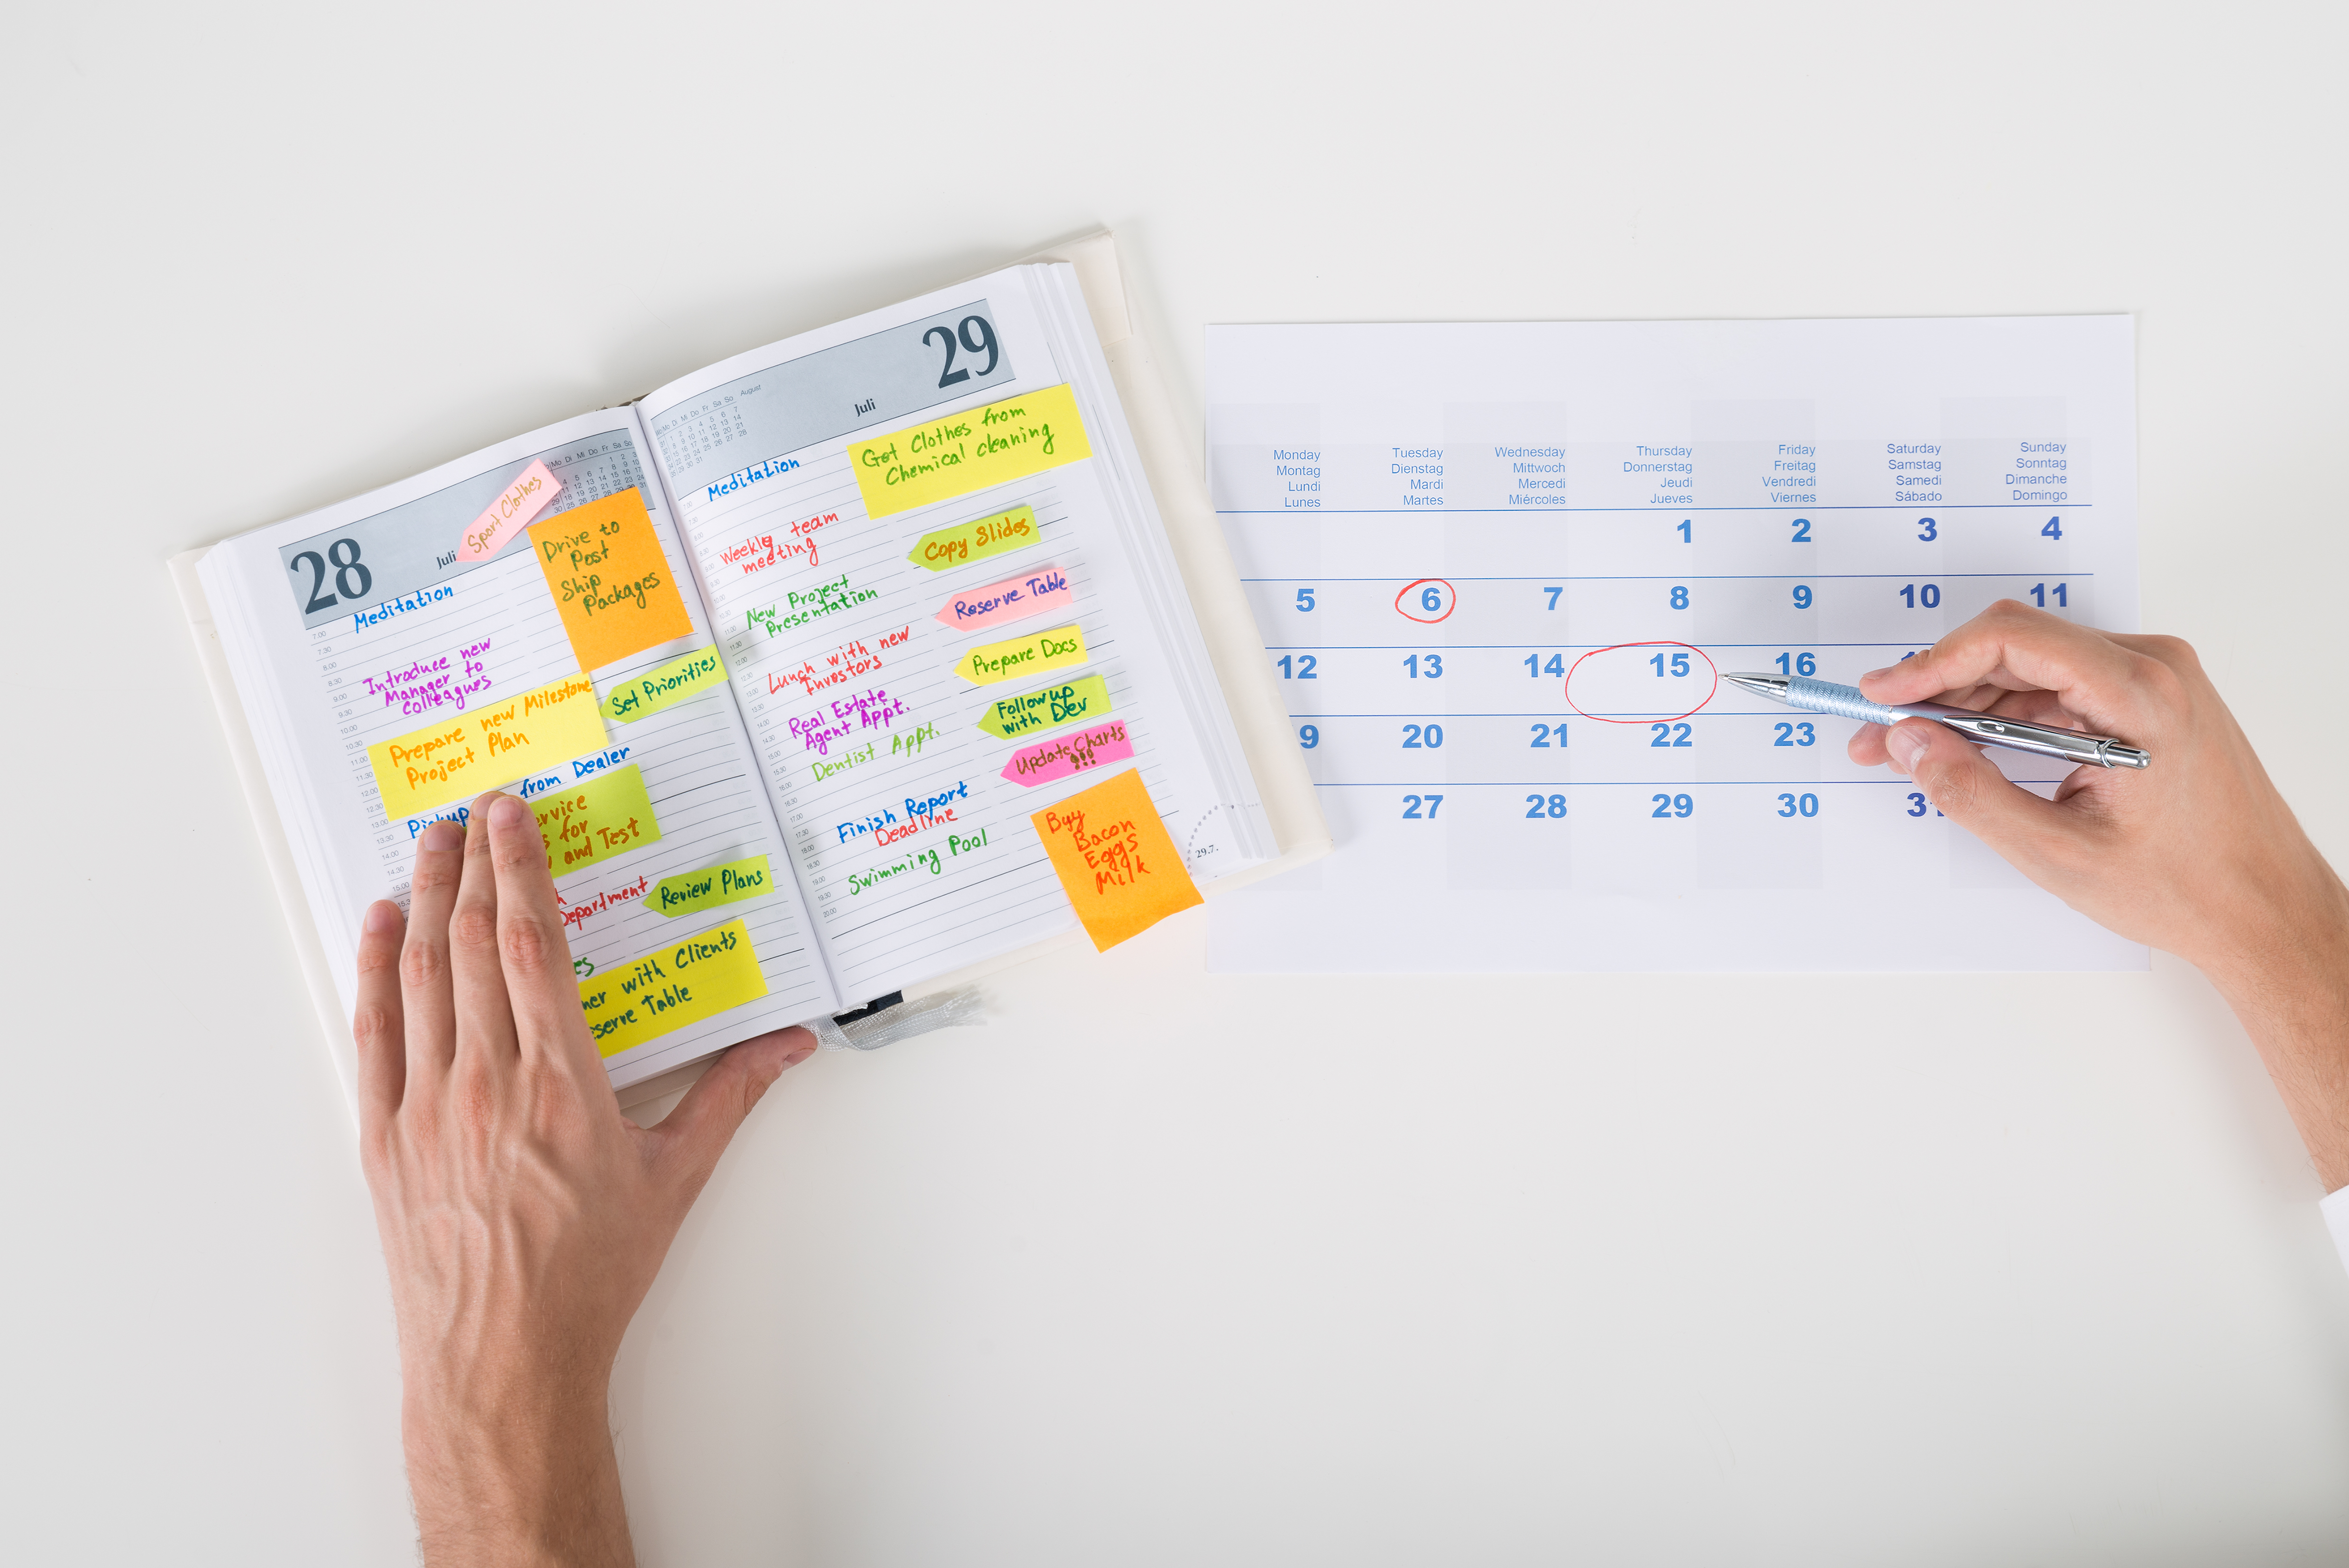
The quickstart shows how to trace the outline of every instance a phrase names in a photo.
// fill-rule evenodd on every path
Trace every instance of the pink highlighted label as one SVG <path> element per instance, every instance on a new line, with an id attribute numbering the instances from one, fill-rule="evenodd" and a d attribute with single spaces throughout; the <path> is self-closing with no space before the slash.
<path id="1" fill-rule="evenodd" d="M 1064 574 L 1049 565 L 1018 577 L 979 588 L 957 592 L 936 614 L 936 619 L 952 628 L 968 631 L 988 627 L 1050 611 L 1062 614 L 1072 602 L 1072 592 Z"/>
<path id="2" fill-rule="evenodd" d="M 1110 763 L 1133 758 L 1134 750 L 1123 720 L 1113 720 L 1027 747 L 1014 752 L 999 775 L 1029 788 L 1041 785 Z"/>
<path id="3" fill-rule="evenodd" d="M 456 556 L 459 560 L 478 561 L 494 554 L 526 527 L 551 501 L 561 487 L 543 460 L 534 460 L 511 486 L 465 530 Z"/>

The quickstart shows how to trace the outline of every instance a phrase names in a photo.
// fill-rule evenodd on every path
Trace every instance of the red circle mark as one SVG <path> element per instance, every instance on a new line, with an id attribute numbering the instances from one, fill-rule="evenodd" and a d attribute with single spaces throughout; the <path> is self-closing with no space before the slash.
<path id="1" fill-rule="evenodd" d="M 1407 618 L 1423 624 L 1432 624 L 1439 623 L 1449 616 L 1457 606 L 1458 594 L 1455 588 L 1447 581 L 1440 579 L 1422 579 L 1408 584 L 1398 593 L 1395 603 L 1396 610 Z M 1404 606 L 1403 600 L 1415 590 L 1428 585 L 1441 585 L 1451 597 L 1442 614 L 1430 617 L 1415 614 Z"/>
<path id="2" fill-rule="evenodd" d="M 1630 725 L 1673 722 L 1689 717 L 1707 706 L 1718 690 L 1719 676 L 1717 665 L 1703 651 L 1693 645 L 1670 640 L 1657 640 L 1620 644 L 1595 649 L 1580 656 L 1569 669 L 1566 678 L 1565 700 L 1578 715 L 1600 722 Z M 1687 649 L 1703 660 L 1712 673 L 1712 684 L 1705 697 L 1688 711 L 1662 718 L 1615 718 L 1587 712 L 1575 704 L 1571 695 L 1572 679 L 1583 663 L 1599 655 L 1622 649 L 1643 646 L 1675 647 Z"/>

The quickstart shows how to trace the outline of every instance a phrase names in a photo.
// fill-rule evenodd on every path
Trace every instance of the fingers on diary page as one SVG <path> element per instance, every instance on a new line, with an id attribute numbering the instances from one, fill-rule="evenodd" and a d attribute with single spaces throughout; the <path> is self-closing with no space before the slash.
<path id="1" fill-rule="evenodd" d="M 2132 324 L 2118 316 L 2040 319 L 1212 327 L 1207 343 L 1210 486 L 1338 847 L 1326 860 L 1220 902 L 1211 913 L 1210 962 L 1218 968 L 1289 970 L 1905 969 L 2143 967 L 2147 955 L 2065 909 L 1940 815 L 1909 780 L 1847 760 L 1849 722 L 1762 704 L 1718 679 L 1724 671 L 1768 671 L 1847 681 L 1907 656 L 2002 597 L 2113 630 L 2137 626 Z M 1989 753 L 2024 788 L 2051 794 L 2064 771 L 2017 752 Z"/>
<path id="2" fill-rule="evenodd" d="M 367 901 L 406 895 L 418 835 L 492 788 L 519 792 L 536 812 L 591 1027 L 617 1082 L 633 1081 L 771 1026 L 815 1016 L 1082 926 L 1103 946 L 1198 900 L 1194 882 L 1267 859 L 1274 850 L 1070 268 L 1022 267 L 712 366 L 628 407 L 570 419 L 383 490 L 221 545 L 200 571 L 327 951 L 349 954 Z M 1045 811 L 1114 776 L 1118 797 L 1061 844 L 1042 836 Z"/>

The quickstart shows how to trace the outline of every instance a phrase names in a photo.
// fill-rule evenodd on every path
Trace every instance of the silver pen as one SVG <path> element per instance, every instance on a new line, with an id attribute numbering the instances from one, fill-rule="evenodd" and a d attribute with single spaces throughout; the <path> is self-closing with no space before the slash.
<path id="1" fill-rule="evenodd" d="M 1930 718 L 1982 745 L 1997 746 L 2080 764 L 2143 769 L 2150 764 L 2149 753 L 2124 745 L 2117 739 L 1984 714 L 1930 702 L 1916 702 L 1889 706 L 1871 702 L 1856 687 L 1808 677 L 1757 673 L 1724 674 L 1724 679 L 1745 690 L 1797 709 L 1828 714 L 1889 727 L 1907 717 Z"/>

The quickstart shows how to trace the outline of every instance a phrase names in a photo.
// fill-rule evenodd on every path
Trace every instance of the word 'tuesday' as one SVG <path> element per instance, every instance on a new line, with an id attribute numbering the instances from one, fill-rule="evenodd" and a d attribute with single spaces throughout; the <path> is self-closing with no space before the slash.
<path id="1" fill-rule="evenodd" d="M 1134 935 L 1169 915 L 1204 903 L 1135 769 L 1127 770 L 1030 816 L 1061 884 L 1097 950 L 1104 950 Z"/>
<path id="2" fill-rule="evenodd" d="M 745 923 L 738 921 L 677 941 L 635 962 L 598 975 L 578 985 L 580 1000 L 599 1052 L 605 1058 L 768 994 Z"/>
<path id="3" fill-rule="evenodd" d="M 593 671 L 646 649 L 691 634 L 690 618 L 638 490 L 632 487 L 541 521 L 527 532 L 581 669 Z"/>
<path id="4" fill-rule="evenodd" d="M 388 819 L 394 821 L 556 766 L 604 746 L 605 735 L 591 680 L 574 674 L 493 706 L 476 708 L 367 748 L 369 757 Z"/>
<path id="5" fill-rule="evenodd" d="M 1092 453 L 1071 386 L 1062 384 L 850 444 L 846 451 L 868 514 L 877 519 L 1088 459 Z"/>

